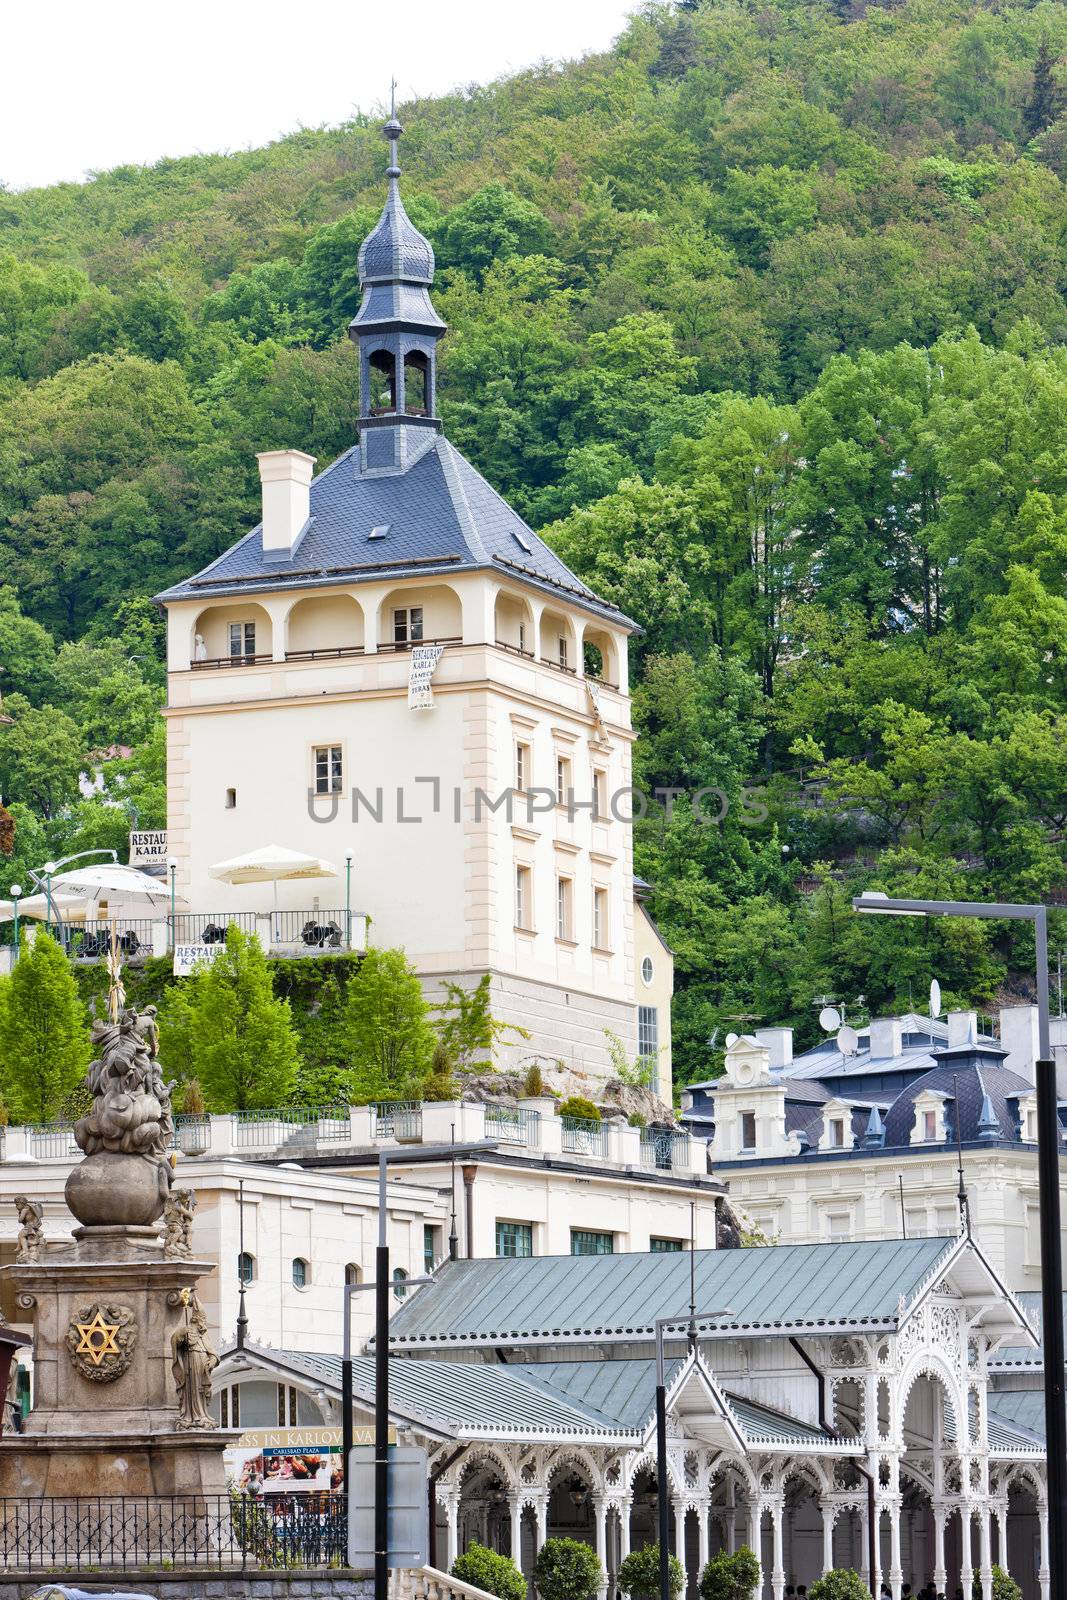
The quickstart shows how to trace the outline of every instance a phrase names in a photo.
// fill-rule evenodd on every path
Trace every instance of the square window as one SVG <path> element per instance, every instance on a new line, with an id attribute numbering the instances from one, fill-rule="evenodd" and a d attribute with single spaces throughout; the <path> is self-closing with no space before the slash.
<path id="1" fill-rule="evenodd" d="M 612 1233 L 571 1229 L 571 1252 L 572 1256 L 589 1255 L 605 1255 L 614 1253 L 614 1237 Z"/>
<path id="2" fill-rule="evenodd" d="M 557 879 L 557 939 L 570 942 L 572 938 L 572 879 L 561 877 Z"/>
<path id="3" fill-rule="evenodd" d="M 393 608 L 394 644 L 417 643 L 423 639 L 423 607 L 411 607 L 409 608 Z"/>
<path id="4" fill-rule="evenodd" d="M 659 1048 L 658 1035 L 658 1011 L 656 1007 L 638 1006 L 638 1054 L 643 1059 L 658 1057 Z"/>
<path id="5" fill-rule="evenodd" d="M 254 656 L 256 652 L 256 626 L 254 622 L 234 622 L 229 624 L 229 656 L 234 659 Z"/>
<path id="6" fill-rule="evenodd" d="M 517 1258 L 533 1257 L 533 1233 L 532 1224 L 497 1220 L 496 1226 L 496 1257 Z"/>
<path id="7" fill-rule="evenodd" d="M 826 1213 L 825 1221 L 826 1236 L 828 1240 L 849 1240 L 852 1230 L 852 1218 L 848 1211 Z"/>
<path id="8" fill-rule="evenodd" d="M 651 1253 L 680 1253 L 684 1249 L 682 1240 L 652 1237 L 650 1241 L 649 1249 Z"/>
<path id="9" fill-rule="evenodd" d="M 528 931 L 532 929 L 532 913 L 531 890 L 532 877 L 531 868 L 521 865 L 516 868 L 515 927 Z"/>
<path id="10" fill-rule="evenodd" d="M 343 774 L 342 747 L 337 745 L 314 747 L 314 788 L 317 795 L 343 792 Z"/>
<path id="11" fill-rule="evenodd" d="M 756 1147 L 756 1118 L 755 1113 L 747 1111 L 740 1113 L 740 1129 L 741 1147 L 743 1151 L 754 1151 Z"/>
<path id="12" fill-rule="evenodd" d="M 595 887 L 593 893 L 593 932 L 592 941 L 595 948 L 602 950 L 610 949 L 610 932 L 608 890 L 603 887 Z"/>

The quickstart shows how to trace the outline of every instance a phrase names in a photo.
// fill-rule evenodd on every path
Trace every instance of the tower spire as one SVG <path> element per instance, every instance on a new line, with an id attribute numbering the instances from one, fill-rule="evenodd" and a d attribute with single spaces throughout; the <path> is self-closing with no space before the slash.
<path id="1" fill-rule="evenodd" d="M 361 457 L 364 470 L 402 470 L 426 442 L 424 429 L 440 430 L 436 414 L 436 344 L 447 328 L 432 306 L 429 291 L 434 279 L 434 253 L 430 244 L 409 219 L 400 196 L 398 141 L 404 131 L 395 111 L 395 79 L 390 88 L 390 115 L 381 132 L 389 144 L 388 191 L 381 217 L 360 248 L 358 266 L 363 301 L 348 333 L 360 350 L 360 419 Z"/>

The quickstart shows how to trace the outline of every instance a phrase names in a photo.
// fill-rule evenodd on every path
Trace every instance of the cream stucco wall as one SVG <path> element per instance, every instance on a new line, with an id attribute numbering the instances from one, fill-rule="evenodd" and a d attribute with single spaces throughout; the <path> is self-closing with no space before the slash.
<path id="1" fill-rule="evenodd" d="M 634 922 L 634 982 L 637 1005 L 656 1008 L 660 1043 L 657 1066 L 657 1081 L 660 1098 L 670 1106 L 672 1095 L 671 1014 L 674 967 L 673 955 L 663 940 L 649 914 L 638 900 L 635 905 Z M 646 981 L 643 968 L 646 960 L 651 963 L 651 981 Z"/>

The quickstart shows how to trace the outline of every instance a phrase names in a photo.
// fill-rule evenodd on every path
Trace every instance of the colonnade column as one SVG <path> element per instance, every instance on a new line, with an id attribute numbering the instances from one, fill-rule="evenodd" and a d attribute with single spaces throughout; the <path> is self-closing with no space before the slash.
<path id="1" fill-rule="evenodd" d="M 709 1525 L 710 1506 L 705 1502 L 697 1506 L 698 1524 L 698 1568 L 697 1579 L 698 1585 L 710 1556 Z"/>
<path id="2" fill-rule="evenodd" d="M 945 1540 L 946 1516 L 943 1508 L 935 1505 L 933 1509 L 934 1542 L 933 1582 L 937 1593 L 943 1593 L 947 1585 L 947 1576 L 945 1560 Z"/>
<path id="3" fill-rule="evenodd" d="M 508 1501 L 510 1528 L 510 1557 L 516 1564 L 521 1566 L 521 1503 L 518 1491 L 512 1491 L 508 1497 Z"/>
<path id="4" fill-rule="evenodd" d="M 901 1499 L 897 1494 L 889 1501 L 887 1508 L 890 1519 L 890 1571 L 889 1578 L 892 1600 L 901 1600 L 903 1577 L 901 1557 L 901 1539 L 900 1535 Z"/>
<path id="5" fill-rule="evenodd" d="M 776 1496 L 770 1503 L 772 1522 L 773 1552 L 772 1583 L 773 1600 L 784 1600 L 785 1578 L 783 1543 L 784 1496 Z"/>
<path id="6" fill-rule="evenodd" d="M 824 1577 L 832 1571 L 834 1566 L 833 1547 L 834 1514 L 835 1508 L 830 1500 L 824 1500 L 821 1505 L 823 1542 L 822 1573 Z"/>
<path id="7" fill-rule="evenodd" d="M 1049 1538 L 1048 1515 L 1047 1503 L 1039 1503 L 1038 1510 L 1040 1541 L 1040 1554 L 1039 1583 L 1041 1600 L 1050 1600 Z"/>
<path id="8" fill-rule="evenodd" d="M 965 1597 L 972 1595 L 973 1583 L 972 1531 L 972 1508 L 969 1502 L 962 1502 L 961 1509 L 961 1586 Z"/>
<path id="9" fill-rule="evenodd" d="M 535 1557 L 547 1540 L 548 1502 L 548 1496 L 546 1492 L 538 1496 L 535 1507 L 536 1523 L 536 1544 Z"/>
<path id="10" fill-rule="evenodd" d="M 448 1495 L 444 1502 L 446 1517 L 446 1555 L 445 1570 L 450 1571 L 458 1555 L 459 1494 L 457 1492 Z"/>
<path id="11" fill-rule="evenodd" d="M 762 1551 L 762 1521 L 763 1513 L 766 1508 L 762 1497 L 757 1497 L 750 1506 L 749 1527 L 749 1546 L 756 1558 L 760 1574 L 754 1591 L 757 1596 L 762 1597 L 764 1581 L 764 1575 Z"/>
<path id="12" fill-rule="evenodd" d="M 991 1543 L 991 1518 L 989 1508 L 984 1506 L 980 1512 L 980 1578 L 982 1593 L 982 1600 L 993 1600 L 993 1591 Z"/>
<path id="13" fill-rule="evenodd" d="M 608 1579 L 607 1522 L 607 1505 L 603 1497 L 598 1495 L 593 1500 L 596 1551 L 601 1563 L 601 1580 L 597 1591 L 602 1600 L 606 1600 Z"/>
<path id="14" fill-rule="evenodd" d="M 630 1522 L 632 1507 L 632 1498 L 628 1495 L 626 1500 L 620 1503 L 619 1507 L 620 1539 L 620 1563 L 625 1560 L 630 1553 Z"/>

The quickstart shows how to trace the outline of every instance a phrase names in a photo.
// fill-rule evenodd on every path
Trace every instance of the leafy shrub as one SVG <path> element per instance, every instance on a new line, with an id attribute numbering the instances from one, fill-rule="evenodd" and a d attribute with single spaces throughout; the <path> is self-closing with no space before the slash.
<path id="1" fill-rule="evenodd" d="M 600 1109 L 592 1102 L 583 1096 L 573 1095 L 563 1101 L 559 1107 L 559 1116 L 586 1120 L 599 1121 L 601 1117 Z"/>
<path id="2" fill-rule="evenodd" d="M 545 1093 L 543 1078 L 540 1067 L 534 1062 L 529 1068 L 526 1074 L 524 1084 L 524 1096 L 529 1098 L 540 1097 Z"/>
<path id="3" fill-rule="evenodd" d="M 658 1543 L 630 1553 L 621 1564 L 617 1575 L 619 1588 L 634 1600 L 659 1600 L 659 1561 L 660 1549 Z M 685 1582 L 684 1568 L 678 1558 L 672 1554 L 668 1556 L 668 1577 L 671 1600 L 676 1600 L 681 1593 Z"/>
<path id="4" fill-rule="evenodd" d="M 840 1569 L 831 1572 L 817 1580 L 809 1587 L 808 1600 L 871 1600 L 870 1592 L 857 1572 L 850 1569 Z"/>
<path id="5" fill-rule="evenodd" d="M 602 1576 L 601 1564 L 594 1550 L 583 1542 L 568 1538 L 549 1538 L 540 1549 L 534 1565 L 534 1583 L 540 1600 L 587 1600 L 599 1587 Z"/>
<path id="6" fill-rule="evenodd" d="M 434 1048 L 429 1074 L 421 1086 L 421 1098 L 427 1102 L 444 1102 L 456 1100 L 459 1095 L 459 1088 L 454 1073 L 454 1060 L 444 1044 L 439 1041 Z"/>
<path id="7" fill-rule="evenodd" d="M 701 1576 L 699 1589 L 701 1600 L 752 1600 L 760 1577 L 760 1568 L 756 1557 L 750 1549 L 743 1546 L 732 1555 L 721 1553 L 706 1564 Z M 809 1600 L 813 1595 L 813 1591 L 809 1591 Z"/>
<path id="8" fill-rule="evenodd" d="M 992 1567 L 993 1580 L 992 1589 L 992 1600 L 1022 1600 L 1022 1590 L 1019 1584 L 997 1564 Z M 982 1593 L 980 1575 L 974 1575 L 972 1592 L 975 1600 L 981 1600 Z"/>
<path id="9" fill-rule="evenodd" d="M 451 1575 L 502 1600 L 526 1600 L 528 1583 L 514 1561 L 475 1542 L 452 1563 Z"/>

